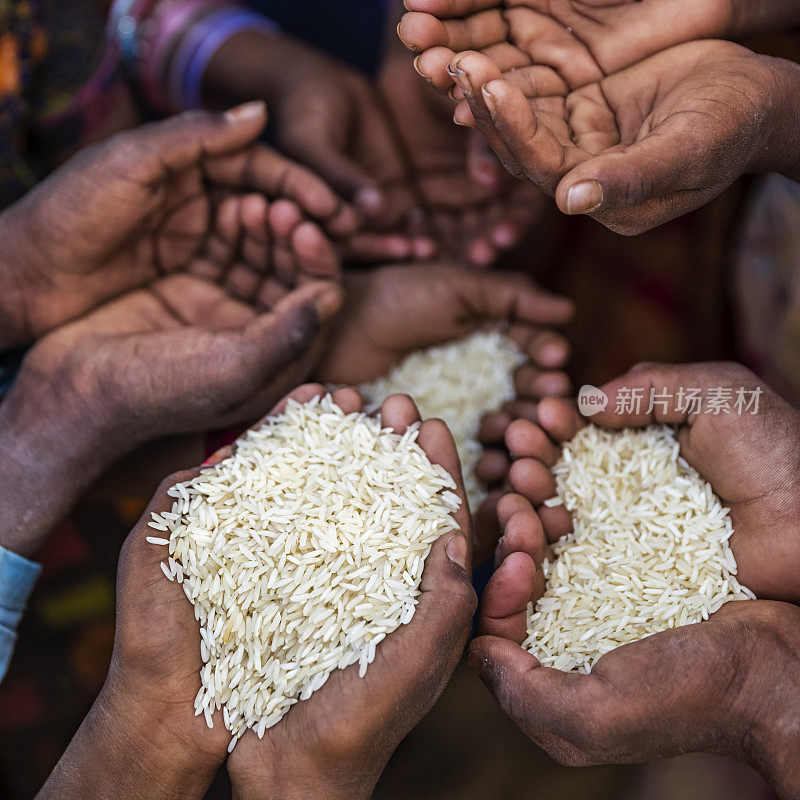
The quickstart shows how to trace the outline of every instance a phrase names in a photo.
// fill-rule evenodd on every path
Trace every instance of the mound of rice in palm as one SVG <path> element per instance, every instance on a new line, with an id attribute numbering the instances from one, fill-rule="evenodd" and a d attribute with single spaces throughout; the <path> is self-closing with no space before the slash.
<path id="1" fill-rule="evenodd" d="M 358 388 L 367 402 L 376 408 L 392 393 L 405 393 L 413 397 L 423 418 L 441 418 L 447 423 L 455 439 L 462 467 L 466 493 L 472 512 L 476 511 L 487 494 L 486 486 L 477 478 L 476 468 L 484 449 L 477 439 L 481 419 L 485 413 L 497 410 L 507 401 L 515 398 L 514 372 L 526 359 L 515 343 L 498 331 L 475 333 L 463 339 L 412 353 L 386 375 L 370 383 L 363 384 Z"/>
<path id="2" fill-rule="evenodd" d="M 588 672 L 601 656 L 614 648 L 664 630 L 705 620 L 727 601 L 755 598 L 752 592 L 736 580 L 737 565 L 728 542 L 733 531 L 729 513 L 706 481 L 681 457 L 673 428 L 662 425 L 616 431 L 589 425 L 563 446 L 562 456 L 553 469 L 558 493 L 547 505 L 564 505 L 572 514 L 573 532 L 553 546 L 555 561 L 545 564 L 546 592 L 534 607 L 529 607 L 528 637 L 523 645 L 546 666 Z"/>
<path id="3" fill-rule="evenodd" d="M 202 671 L 195 707 L 212 728 L 211 714 L 222 707 L 224 723 L 233 735 L 231 748 L 248 727 L 261 736 L 299 700 L 306 699 L 323 685 L 332 672 L 358 662 L 363 677 L 382 639 L 413 618 L 423 568 L 431 546 L 442 533 L 459 528 L 451 515 L 460 506 L 453 479 L 442 467 L 432 464 L 417 442 L 419 423 L 400 436 L 362 413 L 345 414 L 328 396 L 305 404 L 290 401 L 285 412 L 240 439 L 232 456 L 168 491 L 175 501 L 170 512 L 154 514 L 149 526 L 165 533 L 148 541 L 169 547 L 169 557 L 161 567 L 169 579 L 180 582 L 200 624 Z"/>

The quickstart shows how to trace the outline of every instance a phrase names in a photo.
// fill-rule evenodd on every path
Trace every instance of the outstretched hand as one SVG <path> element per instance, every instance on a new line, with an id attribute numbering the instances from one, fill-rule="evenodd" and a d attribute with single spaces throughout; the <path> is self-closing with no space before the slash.
<path id="1" fill-rule="evenodd" d="M 350 235 L 359 223 L 355 210 L 343 204 L 323 180 L 255 141 L 267 121 L 263 103 L 251 103 L 225 114 L 193 112 L 126 132 L 82 152 L 0 216 L 3 270 L 1 339 L 4 345 L 26 342 L 95 308 L 99 304 L 165 275 L 184 271 L 215 281 L 256 286 L 260 276 L 275 271 L 289 284 L 338 276 L 339 261 L 328 235 Z M 237 237 L 244 226 L 247 236 L 245 246 L 239 249 Z"/>
<path id="2" fill-rule="evenodd" d="M 545 588 L 540 565 L 548 544 L 544 529 L 530 503 L 520 495 L 509 495 L 501 502 L 500 513 L 505 532 L 498 555 L 499 566 L 485 590 L 478 623 L 479 636 L 470 645 L 469 662 L 504 709 L 529 737 L 559 762 L 575 766 L 608 763 L 631 763 L 696 751 L 719 752 L 747 762 L 762 772 L 784 798 L 796 798 L 800 789 L 798 722 L 800 715 L 800 609 L 786 602 L 744 601 L 727 603 L 707 621 L 662 632 L 618 648 L 600 658 L 587 676 L 546 667 L 520 646 L 526 635 L 528 603 L 537 601 Z"/>
<path id="3" fill-rule="evenodd" d="M 800 68 L 785 61 L 759 56 L 733 43 L 703 40 L 680 45 L 574 91 L 514 72 L 502 75 L 495 61 L 475 52 L 456 55 L 450 68 L 466 99 L 456 108 L 456 117 L 464 124 L 477 124 L 507 168 L 555 197 L 560 209 L 566 214 L 590 214 L 612 230 L 629 235 L 640 233 L 707 203 L 743 174 L 767 170 L 792 172 L 794 144 L 784 120 L 785 107 L 793 101 L 794 85 L 800 85 Z"/>
<path id="4" fill-rule="evenodd" d="M 260 740 L 249 731 L 236 746 L 227 763 L 237 800 L 277 797 L 341 799 L 369 798 L 385 765 L 398 744 L 432 707 L 447 683 L 460 658 L 468 636 L 476 602 L 471 582 L 471 526 L 455 444 L 447 427 L 439 420 L 423 421 L 418 442 L 433 463 L 441 464 L 455 479 L 463 505 L 455 515 L 460 531 L 444 534 L 434 545 L 426 562 L 420 586 L 421 593 L 413 620 L 392 633 L 382 642 L 364 678 L 359 678 L 358 665 L 334 672 L 322 688 L 296 706 Z M 400 433 L 420 418 L 417 410 L 408 396 L 396 395 L 386 399 L 381 410 L 382 423 Z M 336 403 L 348 413 L 361 410 L 361 398 L 350 388 L 333 395 Z"/>
<path id="5" fill-rule="evenodd" d="M 734 532 L 730 544 L 739 568 L 737 578 L 760 598 L 800 603 L 800 414 L 744 367 L 726 362 L 688 365 L 643 364 L 603 387 L 609 399 L 608 409 L 591 417 L 592 422 L 612 428 L 638 427 L 654 423 L 677 424 L 681 454 L 711 486 L 730 513 Z M 517 459 L 510 469 L 510 479 L 514 489 L 537 507 L 549 542 L 561 537 L 571 530 L 570 514 L 562 507 L 542 507 L 543 501 L 555 495 L 555 482 L 549 470 L 559 456 L 559 444 L 572 438 L 587 421 L 568 401 L 548 399 L 539 403 L 538 424 L 523 420 L 513 422 L 506 434 L 507 446 Z M 701 399 L 700 412 L 694 401 L 686 399 L 692 392 Z M 718 414 L 713 411 L 713 397 L 720 397 Z M 627 399 L 638 395 L 643 400 L 639 404 Z M 656 402 L 648 409 L 652 391 Z"/>

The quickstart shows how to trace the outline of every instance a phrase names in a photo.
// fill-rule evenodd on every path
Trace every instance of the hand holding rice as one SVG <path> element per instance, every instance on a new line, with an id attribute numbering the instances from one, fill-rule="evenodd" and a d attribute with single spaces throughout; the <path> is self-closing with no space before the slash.
<path id="1" fill-rule="evenodd" d="M 400 435 L 361 413 L 346 413 L 327 397 L 302 404 L 290 401 L 283 413 L 244 435 L 229 458 L 168 490 L 175 501 L 170 511 L 153 515 L 151 543 L 169 546 L 169 557 L 161 566 L 167 578 L 181 582 L 199 620 L 203 669 L 194 708 L 212 725 L 212 712 L 221 707 L 225 724 L 236 740 L 249 727 L 262 737 L 292 706 L 322 687 L 332 672 L 358 662 L 360 676 L 366 672 L 382 640 L 414 617 L 425 560 L 434 542 L 444 533 L 460 528 L 453 517 L 461 502 L 452 475 L 429 459 L 418 443 L 419 423 L 412 424 Z"/>
<path id="2" fill-rule="evenodd" d="M 606 651 L 660 631 L 705 620 L 729 600 L 753 599 L 755 595 L 736 580 L 737 565 L 728 542 L 733 531 L 728 509 L 723 506 L 709 484 L 681 457 L 673 428 L 662 425 L 614 431 L 589 424 L 563 445 L 561 458 L 553 469 L 558 492 L 545 506 L 564 505 L 572 515 L 573 533 L 552 545 L 552 560 L 545 561 L 546 591 L 530 609 L 528 637 L 523 644 L 545 666 L 587 672 Z"/>

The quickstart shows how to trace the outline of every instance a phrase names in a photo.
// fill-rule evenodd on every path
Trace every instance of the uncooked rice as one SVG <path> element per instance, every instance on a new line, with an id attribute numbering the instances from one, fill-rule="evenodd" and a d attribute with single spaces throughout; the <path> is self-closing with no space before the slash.
<path id="1" fill-rule="evenodd" d="M 516 395 L 513 377 L 515 371 L 526 359 L 515 343 L 498 331 L 480 331 L 460 340 L 414 352 L 406 358 L 386 375 L 370 383 L 362 384 L 359 389 L 367 402 L 377 408 L 388 395 L 405 392 L 413 397 L 423 418 L 441 418 L 447 423 L 454 436 L 462 466 L 465 487 L 471 510 L 476 511 L 488 492 L 476 474 L 476 468 L 484 450 L 477 438 L 481 419 L 485 413 L 497 410 Z"/>
<path id="2" fill-rule="evenodd" d="M 704 479 L 681 457 L 674 429 L 663 425 L 616 431 L 589 425 L 563 446 L 561 458 L 553 469 L 558 495 L 545 503 L 549 506 L 564 505 L 572 514 L 573 533 L 553 546 L 555 562 L 545 563 L 546 591 L 535 607 L 529 605 L 528 636 L 523 645 L 545 665 L 567 671 L 589 672 L 600 656 L 617 647 L 663 630 L 704 620 L 730 600 L 754 599 L 754 594 L 736 580 L 737 565 L 728 541 L 733 531 L 729 513 Z"/>
<path id="3" fill-rule="evenodd" d="M 168 579 L 180 582 L 200 624 L 202 667 L 195 708 L 213 728 L 212 714 L 221 707 L 225 726 L 232 734 L 231 748 L 248 727 L 260 736 L 279 721 L 292 705 L 322 687 L 332 672 L 358 662 L 362 677 L 375 657 L 378 643 L 414 616 L 423 568 L 432 544 L 445 532 L 458 527 L 452 515 L 460 503 L 452 477 L 441 467 L 431 463 L 418 443 L 419 422 L 401 436 L 362 413 L 345 414 L 328 396 L 302 404 L 290 400 L 285 412 L 240 439 L 232 456 L 167 492 L 175 501 L 170 512 L 152 515 L 151 528 L 164 533 L 147 540 L 161 547 L 168 538 L 169 557 L 160 565 Z"/>

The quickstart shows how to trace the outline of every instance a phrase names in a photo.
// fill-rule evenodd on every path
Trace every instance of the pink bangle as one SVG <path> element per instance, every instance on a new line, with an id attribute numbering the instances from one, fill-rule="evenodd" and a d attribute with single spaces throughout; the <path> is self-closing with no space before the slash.
<path id="1" fill-rule="evenodd" d="M 148 18 L 141 23 L 143 33 L 140 39 L 137 62 L 137 72 L 147 99 L 161 112 L 170 113 L 178 109 L 171 103 L 167 87 L 167 71 L 175 52 L 189 31 L 203 18 L 209 13 L 230 5 L 226 0 L 160 0 L 151 10 Z"/>

